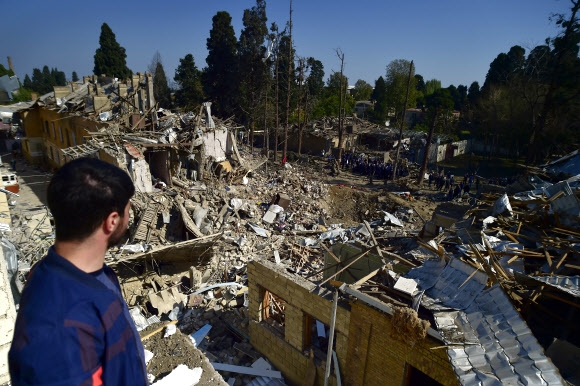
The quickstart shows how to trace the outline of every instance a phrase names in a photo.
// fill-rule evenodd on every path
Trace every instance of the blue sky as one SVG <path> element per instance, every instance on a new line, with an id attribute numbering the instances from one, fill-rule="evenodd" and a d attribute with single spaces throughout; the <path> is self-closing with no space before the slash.
<path id="1" fill-rule="evenodd" d="M 558 27 L 548 19 L 552 13 L 568 13 L 570 0 L 433 0 L 401 1 L 369 0 L 364 2 L 337 0 L 293 0 L 293 37 L 297 55 L 322 60 L 326 80 L 332 71 L 340 71 L 340 63 L 335 50 L 340 49 L 345 55 L 345 74 L 352 86 L 360 78 L 373 85 L 378 76 L 384 76 L 387 64 L 396 59 L 414 60 L 416 72 L 426 79 L 439 79 L 444 87 L 461 84 L 469 86 L 475 80 L 482 85 L 490 63 L 500 52 L 506 52 L 514 45 L 520 45 L 528 51 L 558 33 Z M 243 10 L 256 5 L 253 0 L 212 0 L 203 2 L 192 0 L 166 0 L 157 2 L 126 0 L 92 2 L 63 0 L 48 1 L 0 0 L 3 17 L 0 30 L 2 52 L 1 63 L 8 68 L 7 56 L 11 56 L 17 74 L 23 81 L 25 74 L 32 75 L 32 70 L 46 65 L 64 71 L 69 80 L 74 70 L 80 76 L 92 74 L 94 53 L 97 48 L 101 24 L 105 21 L 115 33 L 117 41 L 126 49 L 128 66 L 134 72 L 145 72 L 156 51 L 160 52 L 166 75 L 172 80 L 180 58 L 191 52 L 199 69 L 206 66 L 206 43 L 214 15 L 219 11 L 227 11 L 232 17 L 232 22 L 238 38 L 241 30 Z M 268 27 L 275 21 L 282 30 L 289 18 L 289 0 L 269 0 L 267 4 Z"/>

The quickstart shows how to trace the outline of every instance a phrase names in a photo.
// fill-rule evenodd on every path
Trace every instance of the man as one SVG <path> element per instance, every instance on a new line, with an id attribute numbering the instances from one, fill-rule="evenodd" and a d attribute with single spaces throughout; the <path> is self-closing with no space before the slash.
<path id="1" fill-rule="evenodd" d="M 46 257 L 33 267 L 22 294 L 11 348 L 9 352 L 9 367 L 12 385 L 147 385 L 147 381 L 143 350 L 140 339 L 120 291 L 119 283 L 113 271 L 104 264 L 106 249 L 122 240 L 128 224 L 130 199 L 134 192 L 134 187 L 128 175 L 120 169 L 97 159 L 81 158 L 68 163 L 56 172 L 47 189 L 48 206 L 54 218 L 56 238 Z"/>

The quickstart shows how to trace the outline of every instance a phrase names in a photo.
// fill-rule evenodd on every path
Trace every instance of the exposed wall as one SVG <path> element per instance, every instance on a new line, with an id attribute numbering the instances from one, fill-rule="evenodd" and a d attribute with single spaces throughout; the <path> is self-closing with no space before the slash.
<path id="1" fill-rule="evenodd" d="M 431 349 L 444 345 L 428 337 L 412 345 L 408 342 L 406 337 L 394 331 L 390 316 L 370 307 L 362 302 L 353 302 L 351 306 L 347 361 L 344 370 L 345 385 L 405 385 L 408 374 L 407 364 L 412 366 L 444 385 L 460 385 L 450 363 L 445 349 Z"/>
<path id="2" fill-rule="evenodd" d="M 267 357 L 284 375 L 286 380 L 292 384 L 301 384 L 305 376 L 309 361 L 308 357 L 304 352 L 305 348 L 305 322 L 307 314 L 329 326 L 332 312 L 332 299 L 322 297 L 318 294 L 309 292 L 315 288 L 314 284 L 297 275 L 288 274 L 283 268 L 265 260 L 253 261 L 248 264 L 250 331 L 250 341 L 255 348 Z M 271 328 L 261 323 L 262 319 L 263 298 L 265 289 L 286 301 L 284 334 L 281 336 Z M 335 331 L 335 349 L 341 370 L 346 364 L 347 337 L 349 325 L 349 311 L 339 304 L 337 311 Z M 317 366 L 317 384 L 322 385 L 324 380 L 325 362 Z M 330 384 L 335 385 L 336 379 L 332 375 Z"/>

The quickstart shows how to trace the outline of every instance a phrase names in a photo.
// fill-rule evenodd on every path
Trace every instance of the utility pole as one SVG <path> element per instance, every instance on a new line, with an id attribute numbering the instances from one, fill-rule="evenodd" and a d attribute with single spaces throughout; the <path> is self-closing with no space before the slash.
<path id="1" fill-rule="evenodd" d="M 299 89 L 298 94 L 300 99 L 302 99 L 302 88 L 304 77 L 304 62 L 305 62 L 304 58 L 299 58 Z M 303 130 L 300 114 L 301 104 L 299 99 L 298 105 L 298 131 L 299 135 L 298 146 L 298 154 L 301 155 L 302 138 Z"/>
<path id="2" fill-rule="evenodd" d="M 405 102 L 403 109 L 401 122 L 400 127 L 399 137 L 397 149 L 395 159 L 393 173 L 393 180 L 395 180 L 395 176 L 397 175 L 397 171 L 399 160 L 400 153 L 400 149 L 402 145 L 403 130 L 404 126 L 406 109 L 408 101 L 410 87 L 411 77 L 413 70 L 413 61 L 411 61 L 409 69 L 407 87 Z"/>
<path id="3" fill-rule="evenodd" d="M 343 115 L 345 94 L 346 94 L 345 89 L 347 85 L 343 86 L 344 59 L 344 53 L 340 49 L 336 49 L 336 53 L 338 57 L 341 61 L 340 82 L 339 107 L 339 122 L 338 135 L 339 139 L 338 148 L 339 146 L 338 153 L 338 158 L 339 162 L 342 157 L 343 146 L 344 138 Z"/>
<path id="4" fill-rule="evenodd" d="M 289 127 L 290 101 L 290 93 L 291 79 L 293 59 L 292 50 L 292 0 L 290 0 L 290 8 L 289 31 L 289 43 L 288 56 L 287 83 L 287 90 L 286 113 L 285 132 L 284 139 L 284 143 L 283 160 L 287 160 L 288 135 Z"/>

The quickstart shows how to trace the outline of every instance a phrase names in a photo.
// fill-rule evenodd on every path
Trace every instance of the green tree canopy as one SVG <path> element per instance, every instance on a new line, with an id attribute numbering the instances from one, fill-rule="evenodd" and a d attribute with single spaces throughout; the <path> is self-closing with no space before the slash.
<path id="1" fill-rule="evenodd" d="M 171 91 L 168 85 L 167 79 L 159 52 L 155 53 L 153 60 L 155 63 L 155 69 L 153 73 L 153 88 L 155 101 L 158 103 L 160 107 L 168 109 L 172 107 Z"/>
<path id="2" fill-rule="evenodd" d="M 201 74 L 196 65 L 192 54 L 187 54 L 184 58 L 180 59 L 180 63 L 175 72 L 174 80 L 180 88 L 175 93 L 175 104 L 187 110 L 191 110 L 198 106 L 203 101 L 203 94 L 201 82 Z"/>
<path id="3" fill-rule="evenodd" d="M 374 107 L 373 112 L 371 115 L 371 121 L 377 124 L 384 125 L 387 119 L 387 86 L 385 80 L 381 75 L 375 82 L 375 86 L 371 97 L 374 102 Z"/>
<path id="4" fill-rule="evenodd" d="M 104 75 L 121 79 L 129 79 L 132 75 L 132 71 L 126 66 L 126 50 L 116 41 L 116 37 L 111 28 L 104 22 L 101 27 L 101 33 L 99 39 L 99 45 L 94 56 L 94 66 L 93 73 L 99 76 L 104 74 Z"/>
<path id="5" fill-rule="evenodd" d="M 306 82 L 308 89 L 311 98 L 315 99 L 319 98 L 322 94 L 324 90 L 324 67 L 321 61 L 317 60 L 310 56 L 307 60 L 307 65 L 309 69 L 309 73 Z"/>
<path id="6" fill-rule="evenodd" d="M 76 71 L 73 71 L 72 74 L 72 81 L 75 82 L 79 81 L 79 78 Z"/>
<path id="7" fill-rule="evenodd" d="M 0 64 L 0 77 L 6 75 L 10 76 L 14 76 L 14 72 L 12 70 L 8 69 L 5 68 L 4 65 Z"/>
<path id="8" fill-rule="evenodd" d="M 354 94 L 353 96 L 356 101 L 363 101 L 369 100 L 371 95 L 373 91 L 373 87 L 370 84 L 363 80 L 359 79 L 355 84 L 354 89 Z"/>
<path id="9" fill-rule="evenodd" d="M 396 117 L 400 117 L 403 111 L 411 107 L 415 107 L 416 101 L 420 95 L 419 91 L 416 88 L 416 84 L 417 79 L 414 76 L 414 66 L 411 74 L 409 94 L 408 100 L 407 97 L 407 89 L 409 72 L 411 62 L 403 59 L 392 60 L 387 66 L 385 82 L 386 82 L 386 98 L 388 111 L 393 111 Z M 407 98 L 407 105 L 405 107 L 405 102 Z"/>
<path id="10" fill-rule="evenodd" d="M 265 96 L 268 75 L 266 63 L 262 60 L 264 56 L 265 52 L 264 42 L 268 33 L 266 11 L 266 4 L 265 0 L 256 0 L 256 5 L 250 9 L 244 10 L 243 19 L 243 27 L 238 44 L 239 70 L 239 74 L 241 78 L 239 92 L 239 105 L 242 112 L 240 117 L 242 121 L 247 123 L 252 131 L 254 123 L 258 118 L 260 102 Z"/>
<path id="11" fill-rule="evenodd" d="M 238 68 L 237 45 L 238 44 L 232 24 L 232 19 L 228 12 L 221 11 L 216 13 L 212 19 L 212 28 L 206 43 L 208 54 L 206 60 L 207 66 L 203 72 L 203 85 L 206 97 L 214 103 L 212 107 L 212 113 L 225 118 L 229 117 L 235 113 L 237 108 L 237 92 L 240 80 Z"/>

